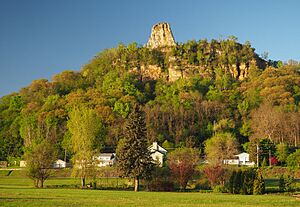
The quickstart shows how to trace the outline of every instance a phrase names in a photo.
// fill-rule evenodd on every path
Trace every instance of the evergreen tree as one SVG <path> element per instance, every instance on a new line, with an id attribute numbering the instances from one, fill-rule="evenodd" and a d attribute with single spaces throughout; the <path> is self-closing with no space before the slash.
<path id="1" fill-rule="evenodd" d="M 255 169 L 251 168 L 250 169 L 244 170 L 243 173 L 243 192 L 241 193 L 248 195 L 254 194 L 253 193 L 253 184 L 255 179 L 255 175 L 256 175 Z"/>
<path id="2" fill-rule="evenodd" d="M 265 191 L 265 182 L 262 176 L 261 172 L 257 171 L 255 181 L 254 179 L 253 190 L 253 194 L 255 195 L 259 195 L 264 193 Z"/>
<path id="3" fill-rule="evenodd" d="M 283 176 L 284 175 L 280 175 L 279 182 L 279 190 L 280 192 L 284 192 L 285 190 L 285 180 Z"/>
<path id="4" fill-rule="evenodd" d="M 135 182 L 134 183 L 134 190 L 137 191 L 139 190 L 139 180 L 142 176 L 142 178 L 147 178 L 150 176 L 153 165 L 153 162 L 148 146 L 146 134 L 146 130 L 144 114 L 138 105 L 136 105 L 133 111 L 129 116 L 125 126 L 125 138 L 123 142 L 118 147 L 117 153 L 118 161 L 118 165 L 121 172 L 123 176 L 128 177 L 134 177 Z"/>
<path id="5" fill-rule="evenodd" d="M 235 194 L 240 194 L 243 184 L 243 182 L 242 184 L 243 180 L 242 171 L 240 170 L 239 169 L 235 175 L 234 179 L 233 192 Z"/>
<path id="6" fill-rule="evenodd" d="M 236 175 L 236 171 L 234 170 L 231 175 L 229 180 L 228 187 L 228 191 L 233 194 L 234 192 L 234 184 Z"/>

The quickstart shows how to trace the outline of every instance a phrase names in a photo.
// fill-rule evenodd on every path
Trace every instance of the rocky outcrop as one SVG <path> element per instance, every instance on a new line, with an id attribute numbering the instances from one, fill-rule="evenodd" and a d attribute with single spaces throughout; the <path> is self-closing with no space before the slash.
<path id="1" fill-rule="evenodd" d="M 146 66 L 141 66 L 141 70 L 143 77 L 143 79 L 152 79 L 156 80 L 163 77 L 164 75 L 161 68 L 159 66 L 153 65 L 150 65 Z"/>
<path id="2" fill-rule="evenodd" d="M 141 67 L 139 68 L 136 67 L 129 70 L 130 73 L 137 75 L 143 80 L 157 80 L 161 78 L 166 79 L 167 79 L 167 74 L 163 72 L 162 68 L 156 65 L 141 65 Z"/>
<path id="3" fill-rule="evenodd" d="M 166 47 L 175 46 L 176 44 L 170 27 L 169 23 L 158 23 L 153 26 L 152 29 L 150 37 L 146 45 L 146 47 L 153 49 L 155 48 Z"/>
<path id="4" fill-rule="evenodd" d="M 183 78 L 183 71 L 178 69 L 179 68 L 175 67 L 172 66 L 168 68 L 168 80 L 171 82 L 173 82 L 180 78 Z"/>

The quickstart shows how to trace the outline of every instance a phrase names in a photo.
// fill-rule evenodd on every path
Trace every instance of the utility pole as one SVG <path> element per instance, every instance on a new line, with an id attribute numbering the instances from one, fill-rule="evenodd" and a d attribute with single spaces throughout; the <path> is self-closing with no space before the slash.
<path id="1" fill-rule="evenodd" d="M 64 162 L 66 162 L 67 154 L 67 150 L 65 148 L 64 158 Z"/>
<path id="2" fill-rule="evenodd" d="M 257 143 L 256 147 L 257 151 L 257 167 L 259 167 L 259 145 Z"/>
<path id="3" fill-rule="evenodd" d="M 213 123 L 213 134 L 215 137 L 216 131 L 216 120 L 214 120 Z"/>

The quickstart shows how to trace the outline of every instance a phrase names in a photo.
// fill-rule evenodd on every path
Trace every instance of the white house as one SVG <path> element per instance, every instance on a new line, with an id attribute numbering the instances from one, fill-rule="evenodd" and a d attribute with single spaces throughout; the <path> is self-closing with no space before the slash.
<path id="1" fill-rule="evenodd" d="M 237 158 L 235 159 L 227 159 L 223 161 L 225 163 L 223 164 L 234 165 L 239 165 L 250 166 L 254 166 L 255 164 L 254 162 L 250 162 L 249 155 L 249 154 L 244 152 L 236 155 L 233 155 Z"/>
<path id="2" fill-rule="evenodd" d="M 27 164 L 25 160 L 21 160 L 20 163 L 20 167 L 26 167 L 26 163 Z"/>
<path id="3" fill-rule="evenodd" d="M 160 167 L 162 167 L 164 159 L 167 153 L 167 150 L 157 144 L 157 142 L 153 142 L 153 144 L 149 147 L 149 151 L 150 149 L 152 159 L 156 161 L 158 163 Z"/>
<path id="4" fill-rule="evenodd" d="M 95 156 L 94 157 L 94 161 L 95 159 L 96 166 L 100 167 L 109 166 L 113 166 L 115 164 L 116 160 L 116 158 L 115 153 L 101 153 Z"/>
<path id="5" fill-rule="evenodd" d="M 53 164 L 53 167 L 56 168 L 66 168 L 66 164 L 68 164 L 66 162 L 60 159 L 56 160 Z"/>

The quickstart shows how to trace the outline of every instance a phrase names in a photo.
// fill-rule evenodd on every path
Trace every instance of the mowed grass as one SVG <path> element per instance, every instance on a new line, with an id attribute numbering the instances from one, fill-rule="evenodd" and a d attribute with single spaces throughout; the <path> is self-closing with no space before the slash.
<path id="1" fill-rule="evenodd" d="M 190 193 L 168 192 L 140 192 L 136 193 L 131 191 L 85 190 L 77 189 L 34 189 L 32 186 L 32 181 L 27 178 L 21 177 L 0 177 L 0 206 L 7 206 L 11 207 L 15 206 L 30 207 L 48 207 L 53 206 L 57 207 L 64 206 L 109 206 L 152 206 L 193 206 L 214 207 L 219 206 L 230 207 L 235 206 L 258 207 L 262 206 L 267 207 L 285 206 L 286 207 L 300 206 L 300 201 L 291 196 L 277 195 L 268 195 L 254 196 L 208 193 L 188 192 Z M 69 178 L 54 178 L 46 181 L 44 185 L 48 186 L 60 184 L 78 184 L 80 180 Z"/>
<path id="2" fill-rule="evenodd" d="M 90 190 L 68 189 L 24 189 L 20 188 L 16 189 L 7 189 L 2 188 L 0 191 L 0 206 L 13 206 L 32 207 L 69 206 L 132 206 L 195 206 L 200 206 L 207 207 L 220 206 L 229 207 L 236 206 L 257 207 L 262 206 L 266 207 L 270 206 L 287 206 L 285 207 L 299 206 L 300 202 L 293 197 L 285 196 L 268 195 L 256 196 L 229 195 L 225 194 L 214 194 L 192 193 L 178 193 L 156 192 L 140 192 L 136 193 L 129 191 L 112 191 Z"/>

